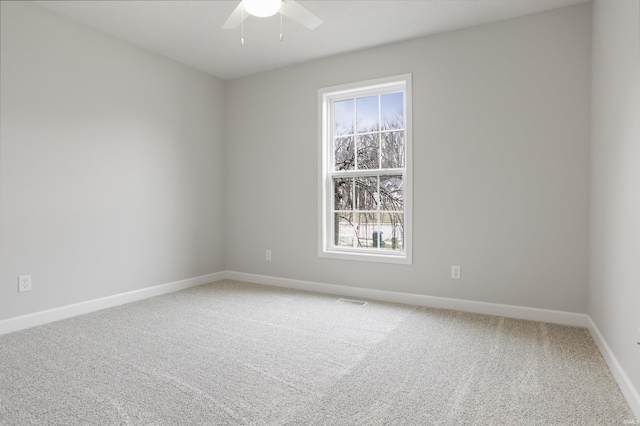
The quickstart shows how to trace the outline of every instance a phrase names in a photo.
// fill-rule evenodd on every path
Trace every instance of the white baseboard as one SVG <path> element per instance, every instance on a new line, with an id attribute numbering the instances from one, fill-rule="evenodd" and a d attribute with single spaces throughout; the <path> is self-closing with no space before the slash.
<path id="1" fill-rule="evenodd" d="M 183 280 L 65 306 L 22 316 L 0 320 L 0 335 L 100 310 L 200 285 L 225 279 L 230 279 L 274 286 L 383 301 L 454 310 L 546 322 L 583 327 L 587 327 L 587 315 L 581 314 L 550 310 L 439 297 L 347 286 L 243 273 L 231 271 L 224 271 Z"/>
<path id="2" fill-rule="evenodd" d="M 200 285 L 224 279 L 226 275 L 224 272 L 218 272 L 165 284 L 91 300 L 61 307 L 12 318 L 0 321 L 0 335 L 80 315 L 156 296 L 181 290 Z"/>
<path id="3" fill-rule="evenodd" d="M 415 305 L 420 306 L 455 310 L 514 318 L 546 322 L 572 326 L 587 327 L 587 315 L 568 312 L 508 305 L 422 295 L 364 288 L 353 287 L 306 281 L 243 273 L 231 271 L 226 271 L 226 278 L 235 280 L 288 288 L 375 300 Z"/>
<path id="4" fill-rule="evenodd" d="M 588 328 L 593 338 L 610 369 L 616 381 L 627 401 L 636 418 L 630 420 L 640 421 L 640 395 L 638 390 L 634 386 L 608 345 L 606 341 L 595 324 L 589 316 L 588 318 Z"/>
<path id="5" fill-rule="evenodd" d="M 110 296 L 8 319 L 0 321 L 0 335 L 19 330 L 95 311 L 128 303 L 224 279 L 230 279 L 274 286 L 383 301 L 454 310 L 546 322 L 575 326 L 587 327 L 587 316 L 583 314 L 534 308 L 457 299 L 346 286 L 229 271 L 224 271 Z"/>

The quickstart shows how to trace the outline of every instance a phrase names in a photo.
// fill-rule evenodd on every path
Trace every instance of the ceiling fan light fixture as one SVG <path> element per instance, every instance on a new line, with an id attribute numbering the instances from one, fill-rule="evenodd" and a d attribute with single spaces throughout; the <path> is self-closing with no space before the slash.
<path id="1" fill-rule="evenodd" d="M 250 14 L 257 17 L 269 17 L 274 15 L 280 10 L 281 4 L 281 0 L 243 0 L 243 5 L 245 10 Z"/>

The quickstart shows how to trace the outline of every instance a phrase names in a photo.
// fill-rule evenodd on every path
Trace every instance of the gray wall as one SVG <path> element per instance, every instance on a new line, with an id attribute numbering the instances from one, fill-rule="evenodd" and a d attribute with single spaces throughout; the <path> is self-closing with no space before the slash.
<path id="1" fill-rule="evenodd" d="M 590 40 L 591 4 L 585 4 L 317 61 L 227 82 L 225 86 L 226 231 L 225 240 L 227 270 L 343 285 L 587 313 L 589 198 Z M 414 187 L 414 261 L 412 266 L 382 264 L 317 258 L 318 205 L 317 188 L 318 158 L 317 88 L 402 73 L 413 73 Z M 451 264 L 462 264 L 462 281 L 452 281 L 449 277 Z M 265 249 L 273 249 L 273 262 L 265 262 Z"/>
<path id="2" fill-rule="evenodd" d="M 590 4 L 581 5 L 326 59 L 245 78 L 223 82 L 76 24 L 26 2 L 2 2 L 2 115 L 0 189 L 0 319 L 225 270 L 337 284 L 585 313 L 587 308 L 589 189 Z M 407 72 L 414 74 L 414 265 L 408 266 L 323 259 L 317 257 L 317 159 L 318 149 L 317 88 Z M 34 291 L 18 295 L 16 275 L 32 273 Z M 463 280 L 449 280 L 449 266 L 461 263 Z M 264 250 L 273 249 L 273 262 L 265 262 Z"/>
<path id="3" fill-rule="evenodd" d="M 142 50 L 69 21 L 28 2 L 1 2 L 1 18 L 0 249 L 0 319 L 21 315 L 224 270 L 222 190 L 222 131 L 223 81 Z M 33 292 L 17 294 L 17 275 L 32 274 Z"/>
<path id="4" fill-rule="evenodd" d="M 592 156 L 591 203 L 591 248 L 589 306 L 589 314 L 635 387 L 640 392 L 640 348 L 636 344 L 640 339 L 640 218 L 640 2 L 636 0 L 596 0 L 593 5 Z"/>

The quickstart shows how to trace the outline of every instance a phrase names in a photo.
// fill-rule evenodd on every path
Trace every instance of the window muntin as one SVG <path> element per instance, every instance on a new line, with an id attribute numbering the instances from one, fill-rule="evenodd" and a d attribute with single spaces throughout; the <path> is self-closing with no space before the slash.
<path id="1" fill-rule="evenodd" d="M 390 261 L 400 263 L 410 263 L 410 168 L 408 163 L 410 148 L 410 75 L 353 85 L 320 90 L 322 135 L 321 140 L 322 163 L 320 192 L 322 209 L 320 224 L 321 256 Z"/>

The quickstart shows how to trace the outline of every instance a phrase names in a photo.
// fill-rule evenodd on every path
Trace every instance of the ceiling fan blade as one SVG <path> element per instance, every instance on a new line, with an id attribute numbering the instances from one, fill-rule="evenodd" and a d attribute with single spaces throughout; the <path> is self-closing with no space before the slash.
<path id="1" fill-rule="evenodd" d="M 314 29 L 324 22 L 314 14 L 294 0 L 283 0 L 282 5 L 282 14 L 293 20 L 310 29 Z"/>
<path id="2" fill-rule="evenodd" d="M 247 18 L 249 14 L 247 13 L 243 13 L 243 2 L 241 1 L 229 17 L 222 27 L 222 29 L 234 29 L 238 27 L 243 21 L 243 20 Z"/>

